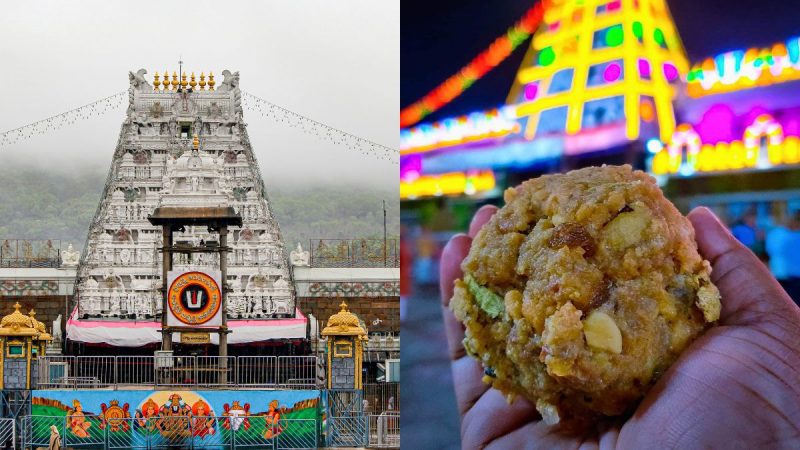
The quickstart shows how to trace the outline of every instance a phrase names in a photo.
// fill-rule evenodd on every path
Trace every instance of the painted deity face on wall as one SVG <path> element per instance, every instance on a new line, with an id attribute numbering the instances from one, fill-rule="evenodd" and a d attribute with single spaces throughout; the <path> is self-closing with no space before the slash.
<path id="1" fill-rule="evenodd" d="M 154 416 L 158 414 L 158 405 L 152 399 L 148 399 L 148 401 L 144 403 L 142 410 L 143 410 L 146 417 L 150 417 Z"/>
<path id="2" fill-rule="evenodd" d="M 181 397 L 177 394 L 173 394 L 170 398 L 170 402 L 169 406 L 173 413 L 174 412 L 179 412 L 181 408 L 180 401 L 181 403 Z"/>

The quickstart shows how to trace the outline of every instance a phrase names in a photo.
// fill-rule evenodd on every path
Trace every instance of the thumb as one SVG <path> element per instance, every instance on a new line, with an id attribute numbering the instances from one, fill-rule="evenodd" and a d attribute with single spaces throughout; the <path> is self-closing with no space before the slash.
<path id="1" fill-rule="evenodd" d="M 747 248 L 732 236 L 728 230 L 708 208 L 700 207 L 691 211 L 688 216 L 694 228 L 699 251 L 712 265 L 711 280 L 720 290 L 722 307 L 720 321 L 724 325 L 752 325 L 764 321 L 765 316 L 782 316 L 788 318 L 800 315 L 796 305 L 792 301 L 764 264 Z"/>

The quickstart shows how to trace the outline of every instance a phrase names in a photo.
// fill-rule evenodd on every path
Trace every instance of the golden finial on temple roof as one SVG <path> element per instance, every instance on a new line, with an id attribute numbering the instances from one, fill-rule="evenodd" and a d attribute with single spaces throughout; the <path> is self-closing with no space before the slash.
<path id="1" fill-rule="evenodd" d="M 187 74 L 186 73 L 182 73 L 181 77 L 181 81 L 180 83 L 181 87 L 185 89 L 188 83 L 186 79 L 187 78 Z"/>
<path id="2" fill-rule="evenodd" d="M 347 304 L 343 301 L 340 305 L 341 310 L 329 318 L 327 322 L 327 326 L 323 329 L 322 334 L 323 336 L 334 335 L 349 335 L 362 336 L 366 339 L 367 333 L 366 328 L 362 326 L 357 316 L 348 310 Z"/>
<path id="3" fill-rule="evenodd" d="M 200 76 L 199 87 L 200 85 L 200 90 L 204 90 L 206 85 L 205 77 L 204 72 L 201 72 Z"/>
<path id="4" fill-rule="evenodd" d="M 31 317 L 23 315 L 20 311 L 21 306 L 17 301 L 13 306 L 15 310 L 11 314 L 7 315 L 0 320 L 0 327 L 5 328 L 11 328 L 18 330 L 21 328 L 34 328 L 35 326 L 31 320 Z"/>
<path id="5" fill-rule="evenodd" d="M 168 71 L 165 71 L 164 73 L 164 77 L 163 86 L 164 90 L 170 90 L 169 75 Z"/>
<path id="6" fill-rule="evenodd" d="M 160 83 L 161 84 L 159 80 L 159 73 L 156 71 L 154 75 L 154 82 L 153 80 L 154 90 L 157 91 L 159 90 Z"/>
<path id="7" fill-rule="evenodd" d="M 194 90 L 197 84 L 197 83 L 195 80 L 195 76 L 194 72 L 191 72 L 189 85 L 192 90 Z"/>
<path id="8" fill-rule="evenodd" d="M 171 84 L 172 88 L 172 90 L 176 90 L 179 84 L 177 72 L 173 71 Z"/>
<path id="9" fill-rule="evenodd" d="M 215 84 L 213 72 L 210 72 L 209 75 L 209 82 L 208 80 L 209 91 L 213 91 L 214 90 L 214 86 Z"/>

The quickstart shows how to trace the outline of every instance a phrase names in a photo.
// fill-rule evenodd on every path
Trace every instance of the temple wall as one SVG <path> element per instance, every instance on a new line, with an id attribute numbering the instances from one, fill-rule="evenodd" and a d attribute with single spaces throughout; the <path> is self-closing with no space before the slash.
<path id="1" fill-rule="evenodd" d="M 400 333 L 399 312 L 399 296 L 388 296 L 386 297 L 297 297 L 298 307 L 306 314 L 313 314 L 318 320 L 321 325 L 326 323 L 330 317 L 340 311 L 340 305 L 343 299 L 347 303 L 349 310 L 365 321 L 369 332 L 377 332 L 375 331 Z M 380 319 L 380 323 L 376 325 L 373 324 L 376 319 Z"/>
<path id="2" fill-rule="evenodd" d="M 53 322 L 59 314 L 62 315 L 61 328 L 64 333 L 68 314 L 67 310 L 69 297 L 65 295 L 32 295 L 27 296 L 0 296 L 0 317 L 7 315 L 14 311 L 13 305 L 18 301 L 22 306 L 21 310 L 26 311 L 34 309 L 36 313 L 36 319 L 44 323 L 50 333 Z"/>
<path id="3" fill-rule="evenodd" d="M 193 442 L 195 448 L 226 448 L 234 438 L 240 445 L 246 443 L 252 448 L 272 448 L 270 439 L 280 434 L 285 446 L 292 442 L 316 446 L 322 417 L 321 390 L 121 390 L 115 391 L 93 390 L 33 390 L 29 435 L 44 442 L 49 435 L 49 426 L 55 424 L 66 443 L 83 448 L 103 448 L 105 443 L 113 444 L 117 448 L 138 448 L 169 445 L 186 448 Z M 268 424 L 272 418 L 280 420 L 280 426 Z"/>

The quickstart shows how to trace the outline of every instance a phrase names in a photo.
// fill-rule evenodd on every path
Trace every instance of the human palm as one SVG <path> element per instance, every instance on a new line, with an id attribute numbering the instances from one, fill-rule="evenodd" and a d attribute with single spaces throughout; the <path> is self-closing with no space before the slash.
<path id="1" fill-rule="evenodd" d="M 509 405 L 502 394 L 482 383 L 483 370 L 479 362 L 465 354 L 462 344 L 464 329 L 448 308 L 454 280 L 462 276 L 460 265 L 468 253 L 472 239 L 498 208 L 488 206 L 480 209 L 473 218 L 468 235 L 458 235 L 452 238 L 443 252 L 440 278 L 444 320 L 452 362 L 453 376 L 461 422 L 462 447 L 467 448 L 579 448 L 583 449 L 642 448 L 787 448 L 800 446 L 800 311 L 760 261 L 734 238 L 707 208 L 698 208 L 689 214 L 701 254 L 712 263 L 712 280 L 720 290 L 723 305 L 719 324 L 692 343 L 649 392 L 631 417 L 600 425 L 582 435 L 569 434 L 544 424 L 533 405 L 520 398 Z"/>

